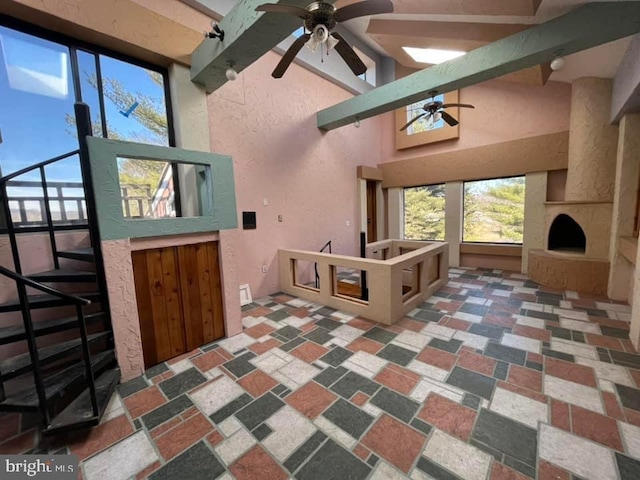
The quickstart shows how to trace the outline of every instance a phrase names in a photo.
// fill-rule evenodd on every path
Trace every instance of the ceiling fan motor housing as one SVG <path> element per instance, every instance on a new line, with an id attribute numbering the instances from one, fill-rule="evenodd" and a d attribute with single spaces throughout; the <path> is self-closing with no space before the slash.
<path id="1" fill-rule="evenodd" d="M 307 31 L 313 32 L 318 25 L 324 25 L 330 33 L 335 28 L 336 24 L 335 16 L 336 8 L 331 4 L 324 2 L 314 2 L 306 8 L 311 14 L 309 18 L 304 21 L 304 25 Z"/>
<path id="2" fill-rule="evenodd" d="M 442 107 L 443 103 L 444 102 L 438 101 L 433 101 L 435 102 L 430 102 L 425 105 L 424 105 L 423 109 L 428 112 L 432 113 L 432 114 L 436 112 Z"/>

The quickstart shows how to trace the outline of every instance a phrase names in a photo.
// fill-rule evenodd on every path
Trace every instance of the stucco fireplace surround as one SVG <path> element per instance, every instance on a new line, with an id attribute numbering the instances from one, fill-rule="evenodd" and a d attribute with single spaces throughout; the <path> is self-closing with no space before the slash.
<path id="1" fill-rule="evenodd" d="M 581 78 L 572 83 L 568 169 L 564 202 L 545 202 L 545 249 L 529 250 L 528 273 L 532 280 L 549 287 L 606 296 L 608 283 L 610 234 L 612 215 L 618 128 L 609 124 L 611 93 L 611 80 L 596 78 Z"/>

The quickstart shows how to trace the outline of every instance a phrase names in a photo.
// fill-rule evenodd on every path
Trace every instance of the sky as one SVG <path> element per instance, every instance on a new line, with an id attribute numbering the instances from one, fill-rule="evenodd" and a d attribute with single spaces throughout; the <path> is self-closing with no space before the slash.
<path id="1" fill-rule="evenodd" d="M 67 119 L 68 114 L 73 116 L 73 106 L 75 95 L 71 71 L 69 49 L 65 46 L 0 26 L 0 128 L 3 140 L 0 144 L 0 168 L 3 176 L 25 167 L 78 148 L 74 124 Z M 162 87 L 153 82 L 144 68 L 102 55 L 99 55 L 102 78 L 118 79 L 129 92 L 151 96 L 163 101 L 164 93 Z M 80 74 L 82 99 L 90 106 L 92 118 L 99 119 L 99 102 L 97 89 L 90 85 L 88 78 L 95 73 L 94 54 L 78 50 L 78 62 Z M 132 138 L 146 130 L 132 115 L 126 118 L 110 100 L 105 98 L 106 116 L 111 128 L 118 131 L 124 138 Z M 80 172 L 77 157 L 73 157 L 46 168 L 47 181 L 80 181 Z M 39 175 L 35 173 L 23 176 L 19 180 L 39 180 Z"/>

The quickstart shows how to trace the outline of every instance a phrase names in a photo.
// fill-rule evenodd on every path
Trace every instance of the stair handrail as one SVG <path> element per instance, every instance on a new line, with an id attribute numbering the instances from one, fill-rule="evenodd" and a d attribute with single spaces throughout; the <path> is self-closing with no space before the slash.
<path id="1" fill-rule="evenodd" d="M 31 171 L 48 165 L 72 156 L 79 153 L 79 149 L 77 149 L 66 153 L 49 159 L 36 164 L 31 165 L 20 170 L 7 175 L 0 178 L 0 185 L 4 184 L 12 179 L 27 173 Z"/>
<path id="2" fill-rule="evenodd" d="M 74 105 L 79 144 L 79 149 L 49 159 L 0 178 L 0 204 L 9 236 L 15 272 L 0 265 L 0 274 L 13 279 L 16 283 L 29 354 L 31 358 L 32 371 L 44 428 L 48 427 L 51 413 L 47 407 L 47 400 L 34 327 L 31 315 L 31 308 L 26 289 L 30 287 L 56 297 L 68 300 L 76 306 L 86 372 L 86 378 L 89 388 L 94 418 L 99 415 L 99 409 L 93 369 L 83 306 L 90 304 L 90 300 L 71 294 L 65 293 L 24 276 L 22 271 L 18 245 L 7 193 L 7 184 L 10 180 L 33 170 L 39 170 L 43 188 L 45 211 L 51 244 L 51 250 L 55 268 L 59 270 L 59 264 L 46 178 L 45 166 L 72 156 L 78 154 L 84 189 L 90 237 L 93 246 L 100 293 L 100 301 L 105 311 L 109 313 L 109 307 L 104 267 L 101 254 L 99 229 L 95 209 L 95 194 L 91 180 L 87 137 L 92 135 L 90 114 L 88 105 L 77 101 Z M 0 400 L 4 400 L 4 389 L 0 382 Z"/>
<path id="3" fill-rule="evenodd" d="M 319 275 L 317 265 L 317 261 L 314 265 L 315 275 L 315 288 L 319 288 Z M 318 251 L 322 254 L 327 247 L 328 247 L 329 251 L 329 253 L 332 253 L 332 241 L 330 240 Z"/>
<path id="4" fill-rule="evenodd" d="M 46 293 L 71 301 L 75 304 L 82 305 L 87 305 L 91 303 L 91 301 L 87 299 L 74 295 L 66 293 L 30 279 L 22 275 L 16 273 L 0 265 L 0 274 L 1 274 L 23 284 Z"/>

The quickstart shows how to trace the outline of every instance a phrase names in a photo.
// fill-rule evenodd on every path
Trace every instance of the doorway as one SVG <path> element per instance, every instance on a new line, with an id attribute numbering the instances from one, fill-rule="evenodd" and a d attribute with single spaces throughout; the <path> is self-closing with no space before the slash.
<path id="1" fill-rule="evenodd" d="M 367 196 L 367 242 L 372 243 L 377 241 L 377 200 L 376 202 L 377 194 L 377 181 L 367 180 L 366 184 Z"/>

